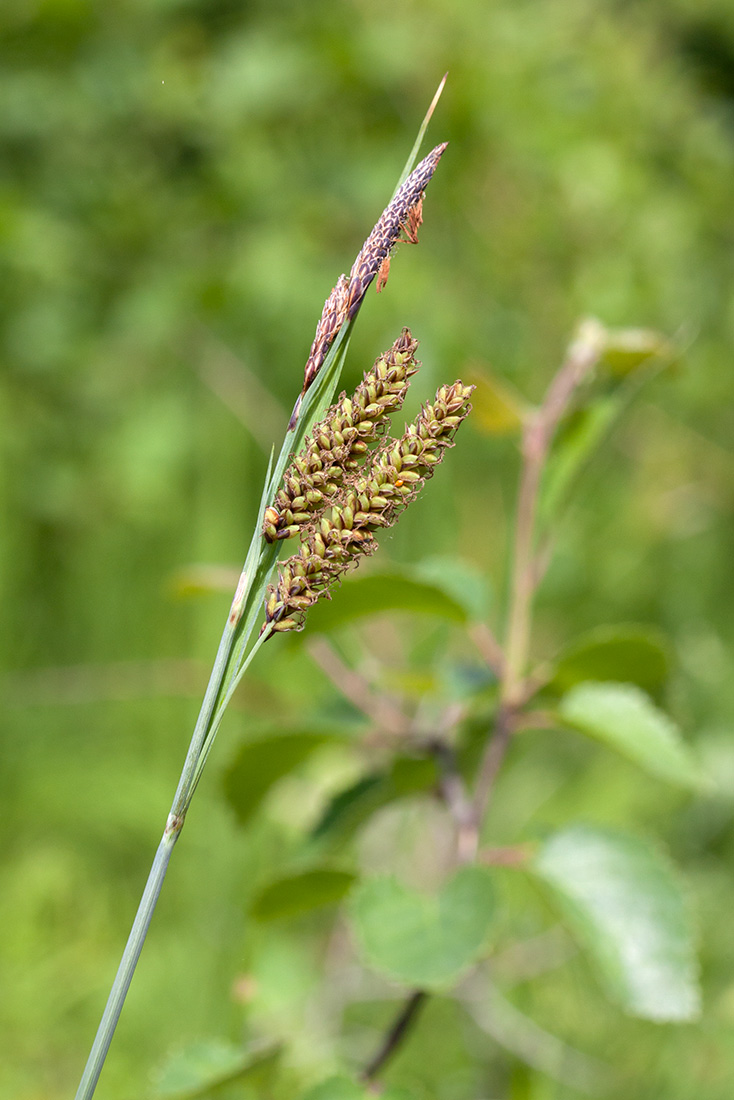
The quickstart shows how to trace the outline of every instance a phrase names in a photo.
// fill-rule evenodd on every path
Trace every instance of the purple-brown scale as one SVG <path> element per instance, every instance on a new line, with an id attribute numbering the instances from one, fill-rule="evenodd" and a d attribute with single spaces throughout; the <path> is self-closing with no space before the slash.
<path id="1" fill-rule="evenodd" d="M 356 259 L 348 277 L 342 274 L 325 303 L 306 365 L 303 388 L 296 402 L 289 424 L 289 430 L 295 429 L 303 397 L 319 372 L 337 335 L 346 319 L 352 320 L 358 311 L 369 285 L 378 274 L 378 291 L 386 284 L 391 251 L 400 240 L 401 231 L 405 233 L 407 240 L 417 244 L 417 232 L 422 220 L 422 203 L 424 192 L 448 143 L 441 143 L 428 154 L 405 180 L 371 232 Z"/>
<path id="2" fill-rule="evenodd" d="M 434 148 L 405 180 L 373 229 L 356 259 L 349 276 L 349 297 L 346 318 L 351 319 L 355 316 L 368 287 L 399 240 L 401 231 L 405 230 L 409 240 L 416 241 L 415 235 L 408 232 L 410 210 L 420 207 L 424 192 L 448 143 L 442 143 Z"/>

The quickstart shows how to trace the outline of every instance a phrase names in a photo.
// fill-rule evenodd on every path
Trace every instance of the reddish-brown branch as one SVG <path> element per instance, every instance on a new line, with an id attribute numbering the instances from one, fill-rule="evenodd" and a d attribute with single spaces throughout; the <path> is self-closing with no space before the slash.
<path id="1" fill-rule="evenodd" d="M 548 553 L 547 546 L 539 556 L 535 549 L 535 530 L 541 477 L 555 432 L 576 391 L 595 366 L 603 348 L 604 330 L 596 321 L 587 321 L 580 328 L 563 364 L 550 385 L 542 405 L 525 424 L 522 445 L 522 467 L 516 519 L 507 634 L 500 680 L 500 702 L 493 734 L 486 747 L 477 778 L 473 802 L 476 826 L 476 841 L 490 801 L 492 790 L 517 723 L 518 712 L 533 692 L 526 676 L 534 595 L 545 567 Z"/>
<path id="2" fill-rule="evenodd" d="M 499 679 L 503 676 L 505 663 L 503 649 L 489 626 L 485 623 L 476 623 L 470 627 L 469 634 L 486 663 Z"/>
<path id="3" fill-rule="evenodd" d="M 307 645 L 310 656 L 343 695 L 358 709 L 374 722 L 378 729 L 397 737 L 407 737 L 411 731 L 411 721 L 403 711 L 398 701 L 385 693 L 376 693 L 366 680 L 343 662 L 329 642 L 322 636 L 316 635 L 309 640 Z"/>
<path id="4" fill-rule="evenodd" d="M 523 681 L 528 654 L 533 595 L 543 571 L 534 551 L 534 536 L 540 479 L 558 423 L 568 408 L 575 392 L 597 363 L 603 347 L 604 330 L 597 322 L 589 321 L 582 325 L 575 341 L 571 344 L 566 359 L 550 385 L 541 408 L 526 423 L 522 443 L 523 463 L 517 511 L 505 666 L 501 696 L 504 703 L 514 707 L 521 701 L 524 689 Z"/>
<path id="5" fill-rule="evenodd" d="M 489 866 L 497 866 L 520 867 L 526 864 L 530 858 L 531 850 L 528 845 L 516 845 L 481 849 L 478 854 L 477 861 L 482 864 Z"/>

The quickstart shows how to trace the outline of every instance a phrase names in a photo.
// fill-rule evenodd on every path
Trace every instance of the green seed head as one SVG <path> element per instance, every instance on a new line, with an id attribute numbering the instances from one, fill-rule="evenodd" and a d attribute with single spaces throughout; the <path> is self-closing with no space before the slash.
<path id="1" fill-rule="evenodd" d="M 296 536 L 302 540 L 298 553 L 280 565 L 277 582 L 268 589 L 265 626 L 279 632 L 301 629 L 307 609 L 319 599 L 328 596 L 339 579 L 377 546 L 373 531 L 393 525 L 401 510 L 412 501 L 440 463 L 457 430 L 470 411 L 471 387 L 458 382 L 440 387 L 432 404 L 427 404 L 399 440 L 389 439 L 372 451 L 367 443 L 386 430 L 388 414 L 401 406 L 410 377 L 416 370 L 414 354 L 417 345 L 407 328 L 387 354 L 379 358 L 350 401 L 344 394 L 310 436 L 303 453 L 294 460 L 276 500 L 277 506 L 266 509 L 263 533 L 268 541 Z M 347 417 L 354 423 L 345 430 Z"/>

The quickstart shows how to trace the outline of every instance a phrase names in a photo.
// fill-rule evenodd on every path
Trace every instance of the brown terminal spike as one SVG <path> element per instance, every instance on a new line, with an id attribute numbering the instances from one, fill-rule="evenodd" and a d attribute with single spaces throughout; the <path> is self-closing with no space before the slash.
<path id="1" fill-rule="evenodd" d="M 399 240 L 402 231 L 412 243 L 417 243 L 417 231 L 422 221 L 422 202 L 425 189 L 430 181 L 448 143 L 442 143 L 434 148 L 419 164 L 404 182 L 374 227 L 353 265 L 349 278 L 349 296 L 347 314 L 349 320 L 355 316 L 370 284 L 381 269 Z M 383 277 L 380 285 L 384 286 L 387 276 L 382 270 Z"/>
<path id="2" fill-rule="evenodd" d="M 305 368 L 303 388 L 294 408 L 287 430 L 294 430 L 297 421 L 303 397 L 318 373 L 345 319 L 348 300 L 348 278 L 342 274 L 325 302 Z"/>
<path id="3" fill-rule="evenodd" d="M 305 368 L 303 388 L 296 402 L 287 430 L 295 430 L 304 396 L 318 374 L 345 320 L 352 320 L 357 314 L 369 285 L 377 275 L 377 292 L 387 284 L 392 250 L 403 239 L 411 243 L 418 243 L 418 230 L 422 222 L 422 206 L 424 193 L 446 148 L 448 143 L 441 143 L 434 148 L 417 166 L 404 181 L 374 227 L 354 262 L 349 276 L 342 274 L 325 303 Z"/>

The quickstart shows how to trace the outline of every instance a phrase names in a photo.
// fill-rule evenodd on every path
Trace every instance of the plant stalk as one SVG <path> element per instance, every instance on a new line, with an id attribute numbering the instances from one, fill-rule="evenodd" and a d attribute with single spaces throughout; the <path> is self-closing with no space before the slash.
<path id="1" fill-rule="evenodd" d="M 183 824 L 183 820 L 170 817 L 155 856 L 128 940 L 76 1095 L 76 1100 L 88 1100 L 93 1094 L 103 1067 L 148 930 L 163 884 L 171 855 Z"/>
<path id="2" fill-rule="evenodd" d="M 522 466 L 515 526 L 513 560 L 504 659 L 495 661 L 500 673 L 499 704 L 492 735 L 486 747 L 479 771 L 473 799 L 474 816 L 473 855 L 477 852 L 481 823 L 486 814 L 494 785 L 517 724 L 518 711 L 528 700 L 527 668 L 534 596 L 542 573 L 535 549 L 535 536 L 541 480 L 556 429 L 579 387 L 596 365 L 602 352 L 606 333 L 598 322 L 589 320 L 582 323 L 561 367 L 550 384 L 542 404 L 525 424 L 522 442 Z"/>
<path id="3" fill-rule="evenodd" d="M 348 348 L 351 330 L 361 302 L 359 298 L 353 312 L 341 325 L 314 377 L 309 380 L 308 376 L 285 436 L 275 468 L 271 460 L 265 480 L 253 536 L 218 649 L 214 665 L 174 797 L 172 806 L 96 1036 L 76 1094 L 76 1100 L 91 1100 L 108 1052 L 161 890 L 173 848 L 180 833 L 191 801 L 228 704 L 249 663 L 272 631 L 268 626 L 248 650 L 251 636 L 260 615 L 265 592 L 278 557 L 278 547 L 263 542 L 262 531 L 265 509 L 274 498 L 292 454 L 299 451 L 310 428 L 330 404 Z M 405 170 L 409 172 L 419 145 L 445 83 L 445 76 L 429 109 Z"/>

